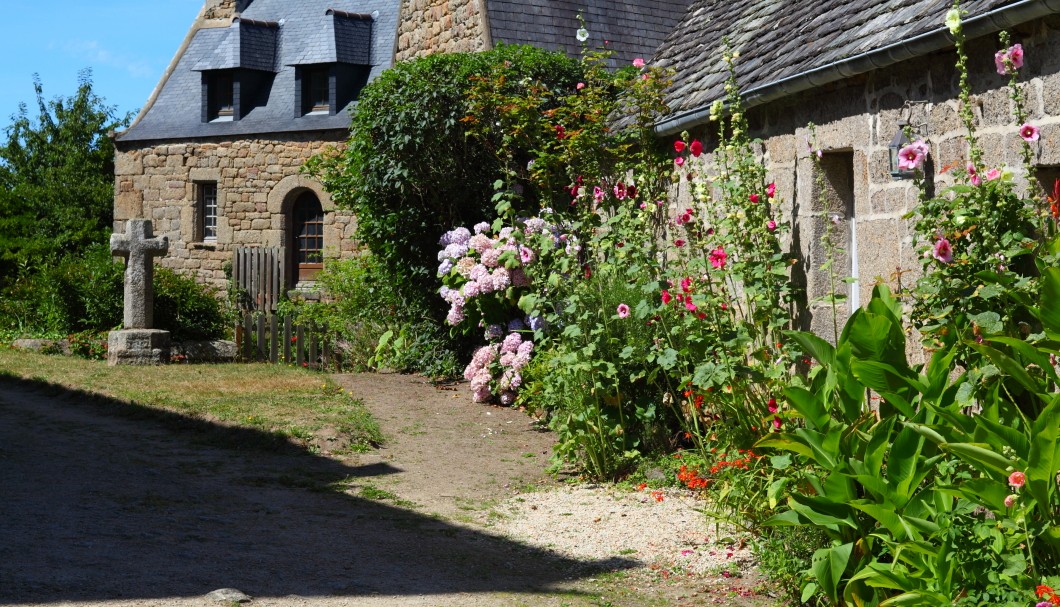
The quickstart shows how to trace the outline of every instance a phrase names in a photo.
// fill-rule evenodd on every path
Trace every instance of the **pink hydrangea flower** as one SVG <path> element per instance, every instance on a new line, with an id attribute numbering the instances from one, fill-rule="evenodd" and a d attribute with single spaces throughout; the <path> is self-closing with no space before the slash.
<path id="1" fill-rule="evenodd" d="M 1023 486 L 1026 482 L 1026 478 L 1025 474 L 1021 471 L 1018 470 L 1011 473 L 1008 478 L 1008 482 L 1010 486 L 1017 489 Z"/>
<path id="2" fill-rule="evenodd" d="M 620 303 L 617 307 L 616 311 L 618 316 L 621 318 L 626 318 L 630 316 L 630 309 L 628 305 L 624 303 Z"/>
<path id="3" fill-rule="evenodd" d="M 1040 137 L 1040 133 L 1038 128 L 1031 124 L 1028 123 L 1021 126 L 1019 132 L 1020 136 L 1028 143 L 1038 141 Z"/>
<path id="4" fill-rule="evenodd" d="M 942 263 L 947 264 L 952 263 L 953 259 L 952 246 L 946 238 L 939 238 L 936 242 L 933 249 L 932 257 Z"/>

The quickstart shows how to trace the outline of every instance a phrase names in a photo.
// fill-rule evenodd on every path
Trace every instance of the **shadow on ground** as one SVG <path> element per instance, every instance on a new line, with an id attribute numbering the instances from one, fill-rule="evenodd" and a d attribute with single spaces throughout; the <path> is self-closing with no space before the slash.
<path id="1" fill-rule="evenodd" d="M 546 592 L 602 570 L 618 570 L 637 566 L 633 560 L 577 561 L 380 502 L 347 496 L 326 488 L 351 477 L 372 477 L 401 472 L 385 463 L 353 468 L 277 441 L 272 435 L 167 413 L 36 382 L 0 377 L 0 604 L 201 596 L 217 588 L 234 587 L 256 597 L 397 595 L 499 592 Z"/>

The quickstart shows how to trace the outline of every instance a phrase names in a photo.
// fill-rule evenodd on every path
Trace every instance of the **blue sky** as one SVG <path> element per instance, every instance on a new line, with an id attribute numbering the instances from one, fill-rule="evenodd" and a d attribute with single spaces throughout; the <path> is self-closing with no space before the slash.
<path id="1" fill-rule="evenodd" d="M 176 52 L 203 4 L 203 0 L 51 0 L 47 2 L 27 0 L 2 0 L 1 4 L 5 25 L 0 41 L 0 125 L 7 127 L 22 101 L 28 105 L 31 118 L 37 117 L 33 80 L 34 72 L 40 75 L 46 99 L 76 93 L 78 71 L 91 67 L 94 92 L 117 107 L 120 115 L 140 108 L 146 101 Z"/>

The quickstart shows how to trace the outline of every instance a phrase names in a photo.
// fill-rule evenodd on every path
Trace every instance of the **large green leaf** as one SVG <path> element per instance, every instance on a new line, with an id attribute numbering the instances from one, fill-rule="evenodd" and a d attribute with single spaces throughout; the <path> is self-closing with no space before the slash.
<path id="1" fill-rule="evenodd" d="M 1042 508 L 1051 509 L 1052 502 L 1049 497 L 1056 492 L 1056 479 L 1060 466 L 1060 451 L 1057 447 L 1058 438 L 1060 438 L 1060 394 L 1057 394 L 1032 424 L 1032 436 L 1026 473 L 1028 490 Z"/>
<path id="2" fill-rule="evenodd" d="M 1023 365 L 1018 361 L 995 348 L 973 342 L 968 342 L 968 345 L 987 357 L 1005 373 L 1013 378 L 1029 391 L 1036 394 L 1044 391 L 1042 386 L 1028 374 Z"/>
<path id="3" fill-rule="evenodd" d="M 768 435 L 757 441 L 754 446 L 757 449 L 770 448 L 793 452 L 810 459 L 814 459 L 814 453 L 811 448 L 792 434 L 784 433 L 782 434 L 774 434 Z"/>
<path id="4" fill-rule="evenodd" d="M 824 403 L 821 402 L 821 396 L 799 387 L 784 388 L 783 393 L 789 403 L 795 411 L 805 419 L 809 427 L 822 430 L 827 428 L 830 417 Z"/>
<path id="5" fill-rule="evenodd" d="M 910 371 L 903 372 L 888 364 L 875 361 L 863 360 L 853 360 L 851 364 L 851 369 L 855 376 L 867 387 L 885 396 L 889 396 L 887 402 L 906 417 L 911 418 L 916 415 L 910 403 L 927 387 L 920 385 L 918 376 Z"/>
<path id="6" fill-rule="evenodd" d="M 1047 330 L 1053 333 L 1060 333 L 1060 296 L 1060 268 L 1054 267 L 1049 267 L 1044 269 L 1041 281 L 1041 289 L 1039 311 L 1040 319 Z"/>
<path id="7" fill-rule="evenodd" d="M 838 587 L 849 562 L 853 547 L 852 542 L 838 546 L 819 550 L 814 553 L 811 568 L 820 587 L 835 605 L 839 603 Z"/>
<path id="8" fill-rule="evenodd" d="M 980 445 L 968 443 L 946 443 L 940 446 L 946 451 L 953 453 L 969 464 L 983 471 L 1007 475 L 1012 462 L 991 449 Z"/>
<path id="9" fill-rule="evenodd" d="M 863 309 L 855 312 L 851 317 L 844 332 L 847 341 L 851 344 L 853 358 L 878 361 L 894 365 L 906 365 L 905 343 L 904 332 L 900 323 L 895 322 L 889 315 L 872 313 Z"/>
<path id="10" fill-rule="evenodd" d="M 841 526 L 857 529 L 858 527 L 853 511 L 849 505 L 844 503 L 837 503 L 821 497 L 816 497 L 794 494 L 789 497 L 788 506 L 802 517 L 816 525 L 837 530 Z"/>
<path id="11" fill-rule="evenodd" d="M 835 348 L 828 342 L 812 333 L 797 331 L 786 331 L 784 334 L 792 339 L 808 354 L 824 366 L 829 366 L 834 363 L 835 357 Z"/>
<path id="12" fill-rule="evenodd" d="M 853 507 L 869 515 L 891 534 L 891 538 L 895 541 L 903 541 L 907 539 L 920 539 L 919 533 L 898 514 L 892 506 L 877 504 L 861 504 L 853 503 Z"/>
<path id="13" fill-rule="evenodd" d="M 888 459 L 887 473 L 889 484 L 894 488 L 896 504 L 899 508 L 904 507 L 916 490 L 918 465 L 922 463 L 921 458 L 921 451 L 924 438 L 911 429 L 906 427 L 899 432 L 892 446 Z"/>

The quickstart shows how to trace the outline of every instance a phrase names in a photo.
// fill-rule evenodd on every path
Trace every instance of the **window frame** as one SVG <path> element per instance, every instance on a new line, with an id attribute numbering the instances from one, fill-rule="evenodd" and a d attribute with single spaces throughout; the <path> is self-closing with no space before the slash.
<path id="1" fill-rule="evenodd" d="M 218 185 L 216 181 L 196 182 L 197 232 L 200 242 L 217 242 L 218 221 L 220 216 L 220 202 Z M 212 215 L 210 211 L 212 206 Z"/>
<path id="2" fill-rule="evenodd" d="M 323 267 L 324 251 L 324 222 L 326 214 L 318 197 L 312 192 L 303 192 L 294 201 L 291 211 L 291 258 L 295 283 L 314 280 Z M 312 234 L 305 233 L 307 227 L 312 228 Z M 311 242 L 316 243 L 316 247 L 305 246 Z M 314 256 L 315 260 L 309 260 L 307 253 Z"/>
<path id="3" fill-rule="evenodd" d="M 234 70 L 217 70 L 204 73 L 205 100 L 204 114 L 205 122 L 223 122 L 234 121 L 238 119 L 238 98 L 237 89 L 238 79 Z"/>

